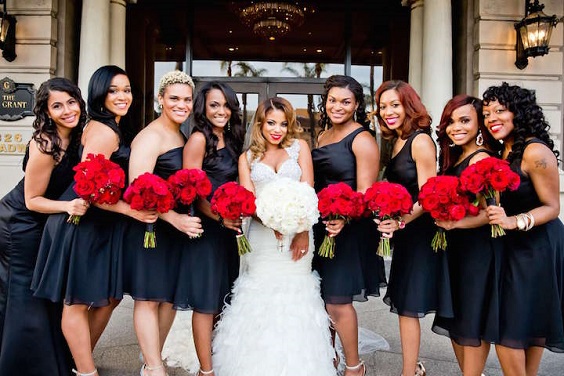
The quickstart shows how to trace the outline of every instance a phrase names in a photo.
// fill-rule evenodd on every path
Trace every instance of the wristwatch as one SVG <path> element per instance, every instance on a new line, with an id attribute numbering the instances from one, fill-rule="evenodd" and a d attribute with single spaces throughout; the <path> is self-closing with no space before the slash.
<path id="1" fill-rule="evenodd" d="M 523 216 L 521 215 L 516 215 L 516 219 L 517 229 L 521 231 L 523 231 L 526 229 L 527 225 Z"/>

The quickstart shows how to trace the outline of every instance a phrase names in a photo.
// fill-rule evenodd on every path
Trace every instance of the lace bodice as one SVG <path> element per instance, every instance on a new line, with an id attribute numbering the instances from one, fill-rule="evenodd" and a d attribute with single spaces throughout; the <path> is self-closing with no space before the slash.
<path id="1" fill-rule="evenodd" d="M 291 146 L 284 148 L 290 157 L 282 163 L 277 172 L 270 166 L 267 165 L 258 160 L 258 158 L 250 162 L 251 166 L 251 171 L 250 176 L 255 188 L 257 196 L 265 185 L 273 180 L 283 177 L 294 179 L 299 181 L 301 177 L 302 173 L 301 169 L 298 163 L 298 160 L 300 148 L 299 140 L 295 139 Z M 246 152 L 249 159 L 250 157 L 250 152 Z"/>

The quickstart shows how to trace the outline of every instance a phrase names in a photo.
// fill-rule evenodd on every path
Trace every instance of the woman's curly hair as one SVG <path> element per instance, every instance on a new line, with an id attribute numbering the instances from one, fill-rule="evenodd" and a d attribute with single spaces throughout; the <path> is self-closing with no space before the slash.
<path id="1" fill-rule="evenodd" d="M 217 155 L 217 146 L 219 139 L 213 132 L 213 126 L 206 116 L 206 110 L 207 94 L 213 89 L 220 90 L 224 96 L 228 106 L 231 111 L 231 115 L 228 124 L 229 129 L 224 129 L 224 138 L 225 146 L 233 157 L 237 159 L 242 152 L 245 134 L 245 130 L 242 123 L 240 105 L 235 91 L 228 85 L 222 82 L 216 81 L 212 81 L 204 84 L 195 97 L 193 106 L 194 126 L 192 133 L 198 131 L 204 134 L 206 141 L 206 156 L 213 158 Z"/>
<path id="2" fill-rule="evenodd" d="M 357 109 L 355 113 L 356 117 L 356 122 L 362 125 L 365 129 L 370 131 L 370 121 L 366 112 L 366 106 L 364 92 L 361 84 L 352 77 L 344 75 L 331 75 L 326 81 L 324 85 L 324 90 L 321 102 L 318 106 L 320 114 L 319 124 L 322 132 L 332 127 L 332 123 L 328 116 L 326 109 L 326 104 L 328 97 L 328 92 L 333 88 L 346 88 L 352 92 L 358 105 Z"/>
<path id="3" fill-rule="evenodd" d="M 60 162 L 62 153 L 65 152 L 71 155 L 77 152 L 80 142 L 81 135 L 87 118 L 86 104 L 81 94 L 79 87 L 66 78 L 56 77 L 48 80 L 42 83 L 36 94 L 36 103 L 33 111 L 35 115 L 35 119 L 32 125 L 34 129 L 32 139 L 37 143 L 40 150 L 44 153 L 52 156 L 55 161 Z M 66 151 L 61 146 L 62 141 L 57 131 L 57 126 L 53 120 L 48 116 L 48 101 L 52 91 L 64 92 L 68 94 L 78 102 L 80 109 L 79 121 L 76 127 L 71 131 L 70 142 Z"/>
<path id="4" fill-rule="evenodd" d="M 483 93 L 483 101 L 484 105 L 488 105 L 491 101 L 497 101 L 508 109 L 514 116 L 513 121 L 514 129 L 512 133 L 514 139 L 512 147 L 507 159 L 510 162 L 521 159 L 525 148 L 526 140 L 531 137 L 538 138 L 550 148 L 558 160 L 559 152 L 554 147 L 554 143 L 549 134 L 550 126 L 546 120 L 541 107 L 537 104 L 535 92 L 515 85 L 510 85 L 505 81 L 499 86 L 491 86 Z"/>

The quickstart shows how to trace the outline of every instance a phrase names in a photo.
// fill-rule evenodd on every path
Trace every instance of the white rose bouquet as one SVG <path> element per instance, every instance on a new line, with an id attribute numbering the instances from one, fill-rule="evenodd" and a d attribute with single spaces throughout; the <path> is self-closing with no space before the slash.
<path id="1" fill-rule="evenodd" d="M 260 192 L 256 200 L 256 213 L 264 225 L 277 231 L 285 236 L 311 230 L 311 227 L 319 220 L 318 201 L 317 196 L 313 188 L 309 184 L 288 178 L 280 178 L 274 180 L 266 185 Z"/>

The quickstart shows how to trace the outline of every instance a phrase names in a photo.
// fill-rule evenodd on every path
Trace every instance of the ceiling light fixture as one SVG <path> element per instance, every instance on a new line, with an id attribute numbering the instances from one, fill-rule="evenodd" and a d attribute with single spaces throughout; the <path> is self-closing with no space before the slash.
<path id="1" fill-rule="evenodd" d="M 270 40 L 274 40 L 279 37 L 283 36 L 304 23 L 307 14 L 315 12 L 313 8 L 296 2 L 276 1 L 272 2 L 266 1 L 247 1 L 243 2 L 234 2 L 239 17 L 243 23 L 253 30 L 254 33 Z"/>

